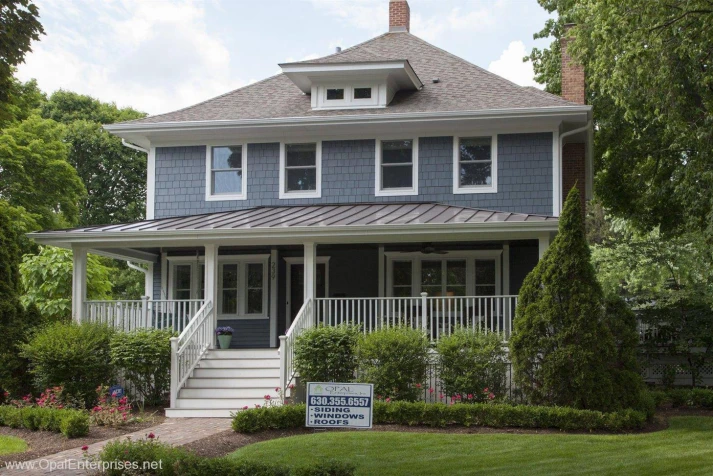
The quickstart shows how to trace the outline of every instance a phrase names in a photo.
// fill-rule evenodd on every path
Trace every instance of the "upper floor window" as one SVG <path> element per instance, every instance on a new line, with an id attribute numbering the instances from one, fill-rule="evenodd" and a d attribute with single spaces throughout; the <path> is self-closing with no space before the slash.
<path id="1" fill-rule="evenodd" d="M 206 200 L 241 200 L 246 198 L 246 175 L 244 145 L 231 145 L 229 146 L 207 146 L 207 161 Z"/>
<path id="2" fill-rule="evenodd" d="M 454 137 L 454 193 L 497 193 L 497 142 L 496 135 L 483 137 Z"/>
<path id="3" fill-rule="evenodd" d="M 399 140 L 377 140 L 376 147 L 376 196 L 403 195 L 416 195 L 418 191 L 418 139 L 401 139 Z"/>
<path id="4" fill-rule="evenodd" d="M 345 92 L 343 88 L 328 88 L 327 91 L 327 100 L 344 100 L 344 92 Z"/>
<path id="5" fill-rule="evenodd" d="M 281 143 L 280 158 L 280 198 L 308 198 L 321 196 L 321 141 L 311 143 L 299 143 L 289 144 Z"/>

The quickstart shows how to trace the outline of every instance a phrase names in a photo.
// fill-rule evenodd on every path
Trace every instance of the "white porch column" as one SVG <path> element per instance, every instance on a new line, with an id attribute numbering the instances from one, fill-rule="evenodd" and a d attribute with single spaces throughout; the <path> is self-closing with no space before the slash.
<path id="1" fill-rule="evenodd" d="M 75 322 L 79 323 L 83 320 L 84 302 L 86 299 L 87 275 L 87 248 L 73 247 L 73 263 L 72 286 L 72 316 Z"/>
<path id="2" fill-rule="evenodd" d="M 217 326 L 218 304 L 218 246 L 214 244 L 207 244 L 205 247 L 205 294 L 204 298 L 206 302 L 212 302 L 214 311 L 212 315 L 213 323 L 212 327 L 214 330 Z M 213 337 L 213 341 L 212 348 L 215 348 L 215 337 Z"/>
<path id="3" fill-rule="evenodd" d="M 278 292 L 278 252 L 276 248 L 272 248 L 270 258 L 270 315 L 270 345 L 280 345 L 277 341 L 277 326 Z"/>
<path id="4" fill-rule="evenodd" d="M 144 295 L 149 297 L 151 300 L 155 299 L 154 292 L 153 280 L 154 276 L 154 263 L 147 263 L 148 268 L 145 274 L 145 291 Z"/>
<path id="5" fill-rule="evenodd" d="M 305 303 L 310 298 L 314 299 L 316 296 L 316 243 L 304 243 L 304 299 Z"/>
<path id="6" fill-rule="evenodd" d="M 543 258 L 545 252 L 549 246 L 550 242 L 550 234 L 546 234 L 539 237 L 539 259 Z"/>

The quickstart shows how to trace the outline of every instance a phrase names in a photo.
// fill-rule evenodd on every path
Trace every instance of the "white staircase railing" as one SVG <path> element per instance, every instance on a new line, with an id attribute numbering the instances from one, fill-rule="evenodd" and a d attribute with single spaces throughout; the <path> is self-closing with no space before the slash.
<path id="1" fill-rule="evenodd" d="M 171 328 L 179 332 L 183 331 L 189 322 L 204 304 L 205 300 L 153 300 L 146 298 L 139 300 L 103 301 L 84 301 L 83 321 L 102 323 L 126 332 L 141 328 L 155 328 L 160 329 Z"/>
<path id="2" fill-rule="evenodd" d="M 305 302 L 296 316 L 289 329 L 284 336 L 280 336 L 280 346 L 279 350 L 280 360 L 280 386 L 283 396 L 287 395 L 288 388 L 295 376 L 294 359 L 294 352 L 296 339 L 306 330 L 314 326 L 315 322 L 314 305 L 314 301 L 310 298 Z"/>
<path id="3" fill-rule="evenodd" d="M 178 337 L 171 338 L 171 377 L 170 400 L 171 408 L 175 408 L 178 393 L 206 352 L 213 344 L 214 336 L 213 302 L 206 302 L 198 311 Z"/>

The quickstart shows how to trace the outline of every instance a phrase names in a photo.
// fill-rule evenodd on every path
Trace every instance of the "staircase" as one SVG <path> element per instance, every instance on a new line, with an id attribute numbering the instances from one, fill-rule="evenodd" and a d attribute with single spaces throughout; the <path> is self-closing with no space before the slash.
<path id="1" fill-rule="evenodd" d="M 280 386 L 279 372 L 281 367 L 277 349 L 250 349 L 240 350 L 232 349 L 230 350 L 209 350 L 201 360 L 178 394 L 175 407 L 166 410 L 166 417 L 230 417 L 230 413 L 241 409 L 246 406 L 264 405 L 265 395 L 270 395 L 274 400 L 279 396 L 275 389 Z"/>

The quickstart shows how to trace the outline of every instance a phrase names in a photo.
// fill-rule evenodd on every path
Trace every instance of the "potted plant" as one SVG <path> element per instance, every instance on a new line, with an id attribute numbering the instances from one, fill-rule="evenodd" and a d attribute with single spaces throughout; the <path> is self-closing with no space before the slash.
<path id="1" fill-rule="evenodd" d="M 223 327 L 219 327 L 215 330 L 217 337 L 220 349 L 226 349 L 230 348 L 230 345 L 234 331 L 231 327 L 227 326 Z"/>

